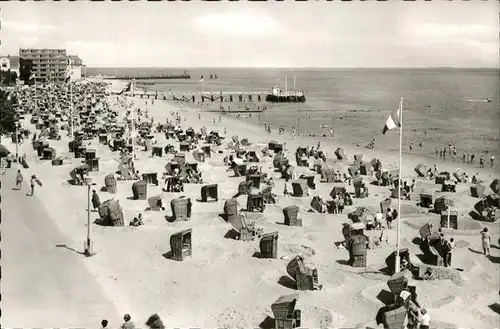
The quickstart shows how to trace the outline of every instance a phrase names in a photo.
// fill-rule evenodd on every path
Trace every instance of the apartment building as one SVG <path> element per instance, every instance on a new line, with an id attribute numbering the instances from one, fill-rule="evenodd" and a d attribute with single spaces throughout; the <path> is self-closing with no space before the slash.
<path id="1" fill-rule="evenodd" d="M 65 49 L 33 49 L 20 49 L 19 53 L 19 57 L 26 60 L 32 60 L 33 64 L 32 71 L 36 82 L 43 82 L 47 81 L 58 82 L 63 82 L 68 75 L 67 69 L 68 63 L 68 59 Z"/>

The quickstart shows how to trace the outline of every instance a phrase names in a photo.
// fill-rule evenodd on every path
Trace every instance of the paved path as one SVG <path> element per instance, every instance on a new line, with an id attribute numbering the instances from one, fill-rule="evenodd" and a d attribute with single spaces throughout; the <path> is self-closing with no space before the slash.
<path id="1" fill-rule="evenodd" d="M 5 175 L 0 175 L 2 184 L 1 217 L 1 309 L 2 315 L 0 322 L 2 327 L 19 328 L 81 327 L 90 328 L 98 328 L 103 317 L 108 319 L 113 327 L 119 324 L 117 311 L 83 263 L 81 254 L 58 245 L 69 245 L 69 241 L 60 231 L 38 199 L 26 196 L 29 188 L 26 184 L 23 191 L 12 190 L 17 169 L 14 165 Z M 48 193 L 39 188 L 38 192 Z"/>

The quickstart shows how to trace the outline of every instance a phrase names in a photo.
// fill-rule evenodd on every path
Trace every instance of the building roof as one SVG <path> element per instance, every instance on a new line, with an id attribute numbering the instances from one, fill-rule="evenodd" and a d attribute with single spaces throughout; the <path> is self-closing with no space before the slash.
<path id="1" fill-rule="evenodd" d="M 8 58 L 10 61 L 10 65 L 11 69 L 18 69 L 19 67 L 19 56 L 12 56 L 8 55 L 6 56 L 0 56 L 0 58 Z"/>
<path id="2" fill-rule="evenodd" d="M 75 55 L 69 55 L 69 58 L 73 61 L 73 65 L 83 65 L 83 63 L 82 59 Z"/>

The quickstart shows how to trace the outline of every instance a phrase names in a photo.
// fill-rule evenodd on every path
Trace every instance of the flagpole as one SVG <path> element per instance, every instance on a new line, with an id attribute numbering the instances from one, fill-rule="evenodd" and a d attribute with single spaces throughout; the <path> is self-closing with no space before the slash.
<path id="1" fill-rule="evenodd" d="M 73 91 L 71 80 L 71 58 L 69 61 L 69 74 L 70 92 L 70 107 L 71 105 L 70 112 L 70 118 L 71 122 L 70 127 L 70 137 L 74 136 L 74 121 L 73 116 L 74 116 L 73 93 L 72 95 Z"/>
<path id="2" fill-rule="evenodd" d="M 132 132 L 131 136 L 132 148 L 132 158 L 135 159 L 135 151 L 134 142 L 135 136 L 134 138 L 135 132 L 135 120 L 134 105 L 135 83 L 135 79 L 133 79 L 132 82 L 131 86 L 132 94 L 132 105 L 131 109 L 132 113 Z"/>
<path id="3" fill-rule="evenodd" d="M 397 230 L 397 235 L 395 265 L 395 273 L 398 273 L 400 269 L 400 259 L 399 255 L 400 249 L 400 241 L 401 219 L 401 209 L 402 175 L 402 143 L 403 121 L 403 98 L 401 98 L 399 107 L 400 111 L 399 118 L 400 122 L 399 127 L 400 132 L 399 135 L 399 166 L 398 189 L 398 207 Z"/>
<path id="4" fill-rule="evenodd" d="M 287 76 L 285 76 L 285 93 L 287 93 Z"/>
<path id="5" fill-rule="evenodd" d="M 294 76 L 294 89 L 295 97 L 295 101 L 297 105 L 297 117 L 298 115 L 297 122 L 297 138 L 299 133 L 298 130 L 299 123 L 300 117 L 299 106 L 299 102 L 297 100 L 296 83 L 296 76 Z"/>

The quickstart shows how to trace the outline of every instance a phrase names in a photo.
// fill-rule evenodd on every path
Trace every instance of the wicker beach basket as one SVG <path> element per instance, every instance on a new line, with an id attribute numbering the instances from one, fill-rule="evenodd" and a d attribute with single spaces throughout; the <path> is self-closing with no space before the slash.
<path id="1" fill-rule="evenodd" d="M 238 215 L 238 204 L 236 199 L 235 198 L 226 200 L 224 206 L 224 213 L 227 218 L 227 221 L 231 222 L 235 220 Z"/>
<path id="2" fill-rule="evenodd" d="M 302 226 L 302 220 L 298 218 L 299 208 L 297 205 L 293 205 L 287 207 L 283 209 L 284 220 L 284 224 L 290 226 Z"/>
<path id="3" fill-rule="evenodd" d="M 105 186 L 108 193 L 115 194 L 117 189 L 117 181 L 114 174 L 110 174 L 105 177 Z"/>
<path id="4" fill-rule="evenodd" d="M 143 180 L 141 180 L 133 183 L 132 188 L 133 196 L 134 200 L 146 200 L 147 198 L 147 182 Z"/>
<path id="5" fill-rule="evenodd" d="M 191 205 L 192 207 L 191 198 L 181 197 L 171 201 L 171 207 L 173 215 L 174 216 L 176 220 L 184 220 L 186 221 L 190 219 L 191 215 Z"/>
<path id="6" fill-rule="evenodd" d="M 405 328 L 405 324 L 407 320 L 407 309 L 403 306 L 400 307 L 394 310 L 388 311 L 383 314 L 382 319 L 384 326 L 385 329 L 403 329 Z"/>
<path id="7" fill-rule="evenodd" d="M 301 179 L 297 180 L 292 182 L 293 193 L 293 196 L 300 197 L 304 196 L 308 196 L 309 193 L 308 192 L 307 180 Z"/>

